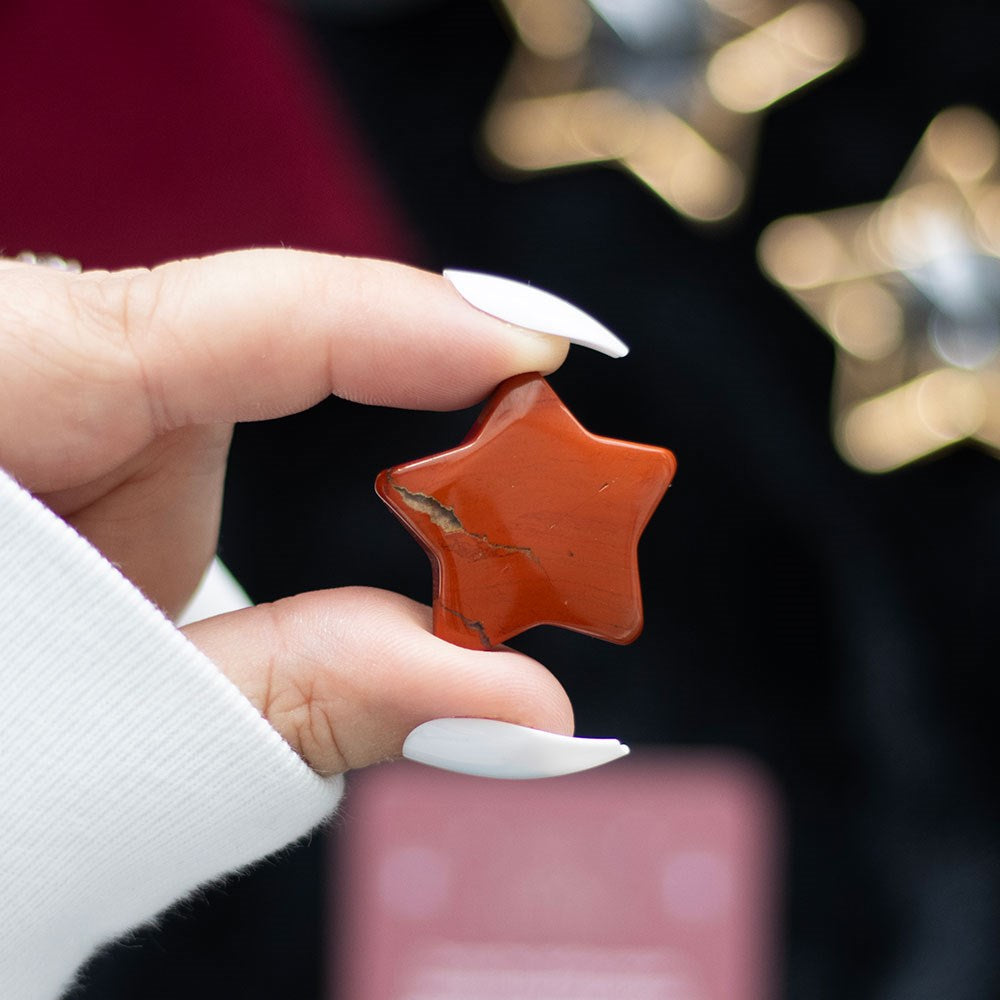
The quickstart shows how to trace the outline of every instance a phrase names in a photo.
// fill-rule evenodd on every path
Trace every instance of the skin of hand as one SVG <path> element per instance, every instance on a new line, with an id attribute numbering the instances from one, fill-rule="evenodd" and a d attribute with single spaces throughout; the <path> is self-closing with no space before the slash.
<path id="1" fill-rule="evenodd" d="M 170 263 L 154 269 L 73 274 L 11 260 L 0 265 L 0 465 L 92 543 L 170 617 L 182 611 L 217 548 L 225 463 L 234 422 L 272 418 L 305 409 L 331 394 L 362 403 L 440 410 L 471 406 L 511 374 L 557 369 L 567 353 L 566 341 L 509 325 L 469 306 L 443 278 L 399 264 L 286 250 L 251 250 Z M 344 588 L 301 595 L 199 622 L 183 629 L 305 760 L 320 773 L 336 773 L 397 756 L 408 732 L 427 719 L 447 717 L 493 718 L 559 733 L 572 733 L 572 710 L 563 688 L 543 666 L 513 651 L 481 652 L 454 647 L 430 634 L 430 609 L 394 594 L 365 588 Z"/>

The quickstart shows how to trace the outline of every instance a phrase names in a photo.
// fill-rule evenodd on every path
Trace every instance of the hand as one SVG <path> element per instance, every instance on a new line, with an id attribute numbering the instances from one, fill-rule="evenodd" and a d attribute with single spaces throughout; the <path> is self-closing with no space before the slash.
<path id="1" fill-rule="evenodd" d="M 0 265 L 0 465 L 86 537 L 169 616 L 182 610 L 216 550 L 224 470 L 233 421 L 271 418 L 307 408 L 332 393 L 363 403 L 437 409 L 470 406 L 509 375 L 559 367 L 568 342 L 510 325 L 471 308 L 442 277 L 393 264 L 282 250 L 238 252 L 146 270 L 71 274 L 11 261 Z M 397 755 L 407 732 L 428 719 L 457 716 L 498 719 L 560 733 L 572 732 L 572 709 L 559 683 L 539 664 L 514 652 L 474 652 L 453 646 L 429 634 L 430 610 L 396 595 L 357 587 L 303 595 L 190 625 L 184 631 L 238 686 L 297 752 L 319 772 L 335 773 Z"/>

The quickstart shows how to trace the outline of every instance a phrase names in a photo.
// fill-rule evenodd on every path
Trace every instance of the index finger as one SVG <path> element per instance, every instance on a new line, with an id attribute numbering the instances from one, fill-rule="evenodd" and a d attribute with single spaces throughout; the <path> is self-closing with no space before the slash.
<path id="1" fill-rule="evenodd" d="M 26 431 L 0 440 L 0 465 L 28 478 L 36 489 L 57 489 L 62 481 L 111 469 L 162 433 L 184 426 L 264 419 L 305 409 L 330 394 L 361 402 L 412 408 L 447 409 L 474 404 L 506 377 L 528 371 L 550 372 L 561 364 L 571 340 L 620 356 L 627 348 L 596 321 L 551 295 L 512 281 L 458 272 L 452 280 L 395 263 L 289 250 L 250 250 L 170 263 L 150 270 L 69 274 L 15 262 L 0 270 L 0 426 Z"/>
<path id="2" fill-rule="evenodd" d="M 127 334 L 142 367 L 146 391 L 155 396 L 168 425 L 260 419 L 302 410 L 331 393 L 358 402 L 414 408 L 449 409 L 473 404 L 504 378 L 525 371 L 552 371 L 563 362 L 567 340 L 517 327 L 472 308 L 443 277 L 394 263 L 286 250 L 253 250 L 173 263 L 122 279 L 120 294 L 127 300 Z"/>

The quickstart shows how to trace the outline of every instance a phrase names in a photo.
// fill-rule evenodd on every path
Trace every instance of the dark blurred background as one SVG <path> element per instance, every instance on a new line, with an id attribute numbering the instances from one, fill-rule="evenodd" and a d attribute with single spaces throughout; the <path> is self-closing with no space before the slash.
<path id="1" fill-rule="evenodd" d="M 721 746 L 743 750 L 770 771 L 785 802 L 788 846 L 783 935 L 785 997 L 974 1000 L 1000 995 L 1000 842 L 995 768 L 1000 640 L 1000 461 L 967 447 L 877 478 L 851 470 L 833 450 L 828 423 L 833 347 L 823 332 L 759 271 L 754 249 L 761 230 L 777 217 L 881 199 L 889 191 L 934 114 L 957 102 L 1000 116 L 1000 7 L 990 0 L 917 3 L 859 0 L 866 42 L 851 64 L 772 109 L 762 120 L 756 175 L 742 213 L 716 227 L 693 226 L 621 170 L 597 166 L 511 181 L 487 163 L 478 130 L 512 46 L 503 17 L 488 0 L 283 5 L 229 0 L 151 5 L 95 0 L 87 5 L 6 3 L 0 11 L 3 250 L 55 251 L 94 266 L 134 265 L 239 246 L 279 244 L 401 258 L 434 270 L 449 265 L 518 277 L 565 296 L 597 316 L 632 345 L 632 355 L 616 363 L 577 348 L 551 383 L 584 424 L 599 434 L 665 445 L 677 453 L 680 473 L 639 548 L 648 625 L 640 640 L 626 649 L 546 628 L 513 642 L 551 667 L 574 699 L 580 734 L 616 736 L 634 745 Z M 384 587 L 430 600 L 427 558 L 376 499 L 371 484 L 379 469 L 454 445 L 474 414 L 406 414 L 329 401 L 305 414 L 236 431 L 222 535 L 222 556 L 256 601 L 347 583 Z M 242 877 L 205 892 L 93 962 L 73 999 L 322 997 L 326 844 L 319 836 Z"/>

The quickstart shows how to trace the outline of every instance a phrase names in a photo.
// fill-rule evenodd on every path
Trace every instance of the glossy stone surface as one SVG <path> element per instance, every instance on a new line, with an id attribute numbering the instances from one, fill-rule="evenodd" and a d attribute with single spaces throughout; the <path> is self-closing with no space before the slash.
<path id="1" fill-rule="evenodd" d="M 636 549 L 639 538 L 674 475 L 676 464 L 673 454 L 662 448 L 599 437 L 583 429 L 540 374 L 511 377 L 497 388 L 464 442 L 452 450 L 386 470 L 377 477 L 376 490 L 427 551 L 434 566 L 434 633 L 465 648 L 488 649 L 537 624 L 553 624 L 618 643 L 629 643 L 639 636 L 643 622 Z"/>

